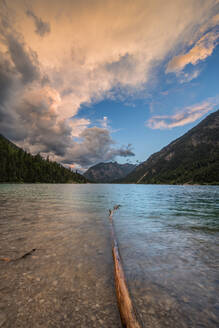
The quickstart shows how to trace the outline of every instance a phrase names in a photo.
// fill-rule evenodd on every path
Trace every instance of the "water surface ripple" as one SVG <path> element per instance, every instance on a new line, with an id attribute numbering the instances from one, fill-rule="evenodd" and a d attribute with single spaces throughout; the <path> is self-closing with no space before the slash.
<path id="1" fill-rule="evenodd" d="M 101 184 L 97 185 L 27 184 L 18 185 L 0 184 L 0 258 L 5 257 L 16 259 L 32 249 L 37 248 L 32 255 L 20 260 L 9 262 L 0 261 L 0 327 L 121 327 L 116 301 L 113 278 L 113 267 L 109 226 L 107 217 L 109 208 L 116 204 L 122 205 L 120 210 L 115 215 L 115 228 L 125 271 L 133 301 L 145 326 L 150 328 L 163 327 L 177 328 L 192 327 L 215 328 L 219 326 L 219 202 L 219 186 L 169 186 L 147 185 L 119 185 Z"/>

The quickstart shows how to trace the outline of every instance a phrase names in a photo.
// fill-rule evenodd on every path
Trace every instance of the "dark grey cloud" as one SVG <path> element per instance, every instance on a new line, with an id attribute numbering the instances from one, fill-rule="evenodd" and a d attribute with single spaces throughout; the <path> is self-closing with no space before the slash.
<path id="1" fill-rule="evenodd" d="M 10 54 L 12 60 L 17 70 L 21 75 L 24 83 L 28 83 L 33 81 L 39 79 L 40 75 L 38 59 L 37 58 L 37 54 L 33 51 L 29 49 L 28 50 L 25 48 L 25 44 L 15 36 L 11 34 L 10 34 L 6 36 L 6 41 L 8 44 L 8 50 Z"/>
<path id="2" fill-rule="evenodd" d="M 130 143 L 127 147 L 125 146 L 122 147 L 118 149 L 112 149 L 108 151 L 106 158 L 107 162 L 109 160 L 113 160 L 114 158 L 118 156 L 125 157 L 135 156 L 135 154 L 133 153 L 131 144 Z"/>
<path id="3" fill-rule="evenodd" d="M 9 58 L 4 54 L 0 52 L 0 133 L 10 136 L 11 136 L 10 131 L 14 128 L 12 128 L 14 124 L 16 121 L 13 111 L 9 108 L 7 106 L 8 102 L 15 96 L 16 86 L 17 82 L 18 74 L 15 67 L 14 68 Z"/>
<path id="4" fill-rule="evenodd" d="M 12 140 L 23 140 L 26 136 L 29 127 L 24 127 L 22 123 L 22 115 L 17 104 L 22 98 L 25 91 L 35 83 L 41 85 L 41 76 L 39 63 L 37 58 L 37 54 L 26 46 L 21 35 L 14 30 L 6 14 L 1 21 L 0 19 L 0 30 L 1 36 L 0 40 L 8 50 L 0 53 L 0 132 Z"/>
<path id="5" fill-rule="evenodd" d="M 9 38 L 10 42 L 14 44 L 9 48 L 8 57 L 7 59 L 4 54 L 0 54 L 0 132 L 11 140 L 35 153 L 38 152 L 53 154 L 63 163 L 68 164 L 76 163 L 85 167 L 92 165 L 100 161 L 107 161 L 115 159 L 118 156 L 134 156 L 130 146 L 117 149 L 108 129 L 99 127 L 85 128 L 79 137 L 80 141 L 76 142 L 72 137 L 72 129 L 74 132 L 74 125 L 69 124 L 69 120 L 60 120 L 55 108 L 57 105 L 57 98 L 58 94 L 56 90 L 42 84 L 38 71 L 33 68 L 38 66 L 33 63 L 25 50 L 24 45 L 13 39 Z M 13 57 L 16 51 L 18 59 Z"/>
<path id="6" fill-rule="evenodd" d="M 101 161 L 107 161 L 114 160 L 118 156 L 126 157 L 131 156 L 135 156 L 131 149 L 131 145 L 128 145 L 128 147 L 114 148 L 115 143 L 112 138 L 108 129 L 96 127 L 86 128 L 80 135 L 81 139 L 81 143 L 75 143 L 71 150 L 67 153 L 62 163 L 69 164 L 76 163 L 84 167 L 89 167 L 87 166 L 93 165 Z"/>
<path id="7" fill-rule="evenodd" d="M 0 41 L 7 49 L 7 51 L 0 51 L 0 132 L 13 141 L 20 141 L 25 139 L 31 126 L 26 124 L 28 120 L 29 112 L 25 111 L 25 105 L 22 101 L 25 93 L 37 86 L 39 89 L 49 81 L 45 74 L 41 74 L 40 65 L 36 52 L 32 51 L 25 43 L 22 35 L 14 29 L 10 16 L 7 12 L 7 7 L 2 7 L 4 14 L 0 20 Z"/>
<path id="8" fill-rule="evenodd" d="M 20 99 L 15 102 L 11 101 L 11 96 L 1 103 L 0 108 L 0 115 L 2 119 L 0 121 L 0 129 L 1 133 L 15 142 L 27 145 L 31 150 L 32 148 L 38 152 L 53 153 L 57 156 L 64 156 L 67 148 L 71 145 L 72 141 L 71 134 L 71 127 L 64 121 L 59 121 L 56 113 L 54 110 L 55 98 L 54 91 L 49 88 L 42 88 L 39 84 L 35 83 L 26 87 L 26 91 L 24 93 L 21 87 Z M 20 90 L 15 90 L 15 92 L 19 92 Z"/>
<path id="9" fill-rule="evenodd" d="M 14 71 L 9 62 L 0 52 L 0 105 L 2 105 L 6 100 L 9 94 L 9 90 L 12 88 Z"/>
<path id="10" fill-rule="evenodd" d="M 126 147 L 116 147 L 108 129 L 95 127 L 89 128 L 84 126 L 82 121 L 82 128 L 83 132 L 79 135 L 79 141 L 72 138 L 74 130 L 78 131 L 78 122 L 60 118 L 60 98 L 70 94 L 74 90 L 71 86 L 64 89 L 62 94 L 59 94 L 55 88 L 51 86 L 51 82 L 40 65 L 37 54 L 27 46 L 22 35 L 14 29 L 12 21 L 10 19 L 6 9 L 4 17 L 0 22 L 0 42 L 8 49 L 0 54 L 0 133 L 4 135 L 12 141 L 33 153 L 39 152 L 52 155 L 54 159 L 66 164 L 70 164 L 75 163 L 86 167 L 101 161 L 113 160 L 117 156 L 134 156 L 130 146 Z M 49 31 L 48 25 L 38 18 L 31 11 L 27 14 L 33 18 L 37 27 L 37 33 L 42 36 Z"/>
<path id="11" fill-rule="evenodd" d="M 10 72 L 13 66 L 13 71 L 14 78 L 18 79 L 19 74 L 21 78 L 21 83 L 30 83 L 35 80 L 40 80 L 40 65 L 38 59 L 37 53 L 31 49 L 25 44 L 23 36 L 17 31 L 14 28 L 11 16 L 7 10 L 6 4 L 0 6 L 0 10 L 2 10 L 2 16 L 0 19 L 0 42 L 7 48 L 7 52 L 1 52 L 0 62 L 1 64 L 5 62 L 4 66 L 8 69 L 10 65 Z"/>
<path id="12" fill-rule="evenodd" d="M 60 120 L 54 106 L 56 106 L 57 98 L 56 90 L 48 87 L 42 87 L 40 82 L 27 83 L 25 93 L 23 89 L 24 85 L 21 84 L 16 70 L 9 61 L 4 61 L 4 65 L 0 65 L 0 83 L 4 88 L 3 95 L 0 106 L 0 132 L 7 137 L 18 144 L 27 146 L 25 147 L 34 153 L 38 152 L 54 154 L 58 160 L 65 164 L 71 164 L 76 163 L 82 166 L 87 167 L 101 161 L 107 161 L 112 160 L 119 156 L 125 157 L 130 156 L 134 156 L 130 146 L 117 148 L 107 128 L 91 127 L 93 128 L 85 128 L 79 136 L 79 141 L 76 142 L 72 137 L 72 131 L 74 131 L 74 125 L 69 124 L 69 120 Z M 20 100 L 15 102 L 11 101 L 13 93 L 17 96 L 19 92 Z"/>
<path id="13" fill-rule="evenodd" d="M 36 15 L 33 11 L 29 10 L 26 11 L 27 16 L 31 17 L 33 19 L 35 26 L 36 27 L 35 32 L 42 37 L 49 33 L 50 33 L 50 24 L 48 22 L 44 22 L 41 18 L 36 16 Z"/>

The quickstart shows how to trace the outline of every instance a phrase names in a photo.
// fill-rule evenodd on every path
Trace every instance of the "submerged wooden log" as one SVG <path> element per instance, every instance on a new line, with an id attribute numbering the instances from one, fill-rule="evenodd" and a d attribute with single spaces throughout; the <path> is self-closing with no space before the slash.
<path id="1" fill-rule="evenodd" d="M 111 228 L 112 244 L 112 251 L 114 263 L 115 283 L 117 299 L 120 315 L 123 327 L 130 328 L 142 328 L 137 318 L 136 312 L 133 305 L 127 285 L 119 253 L 119 250 L 115 234 L 113 223 L 113 215 L 114 211 L 118 209 L 121 206 L 117 205 L 114 206 L 114 210 L 110 210 L 110 214 L 109 216 Z"/>
<path id="2" fill-rule="evenodd" d="M 20 257 L 15 259 L 7 258 L 8 257 L 0 258 L 0 261 L 11 262 L 11 261 L 15 261 L 26 258 L 27 256 L 32 255 L 32 253 L 36 251 L 36 249 L 32 249 L 32 250 L 26 253 Z"/>

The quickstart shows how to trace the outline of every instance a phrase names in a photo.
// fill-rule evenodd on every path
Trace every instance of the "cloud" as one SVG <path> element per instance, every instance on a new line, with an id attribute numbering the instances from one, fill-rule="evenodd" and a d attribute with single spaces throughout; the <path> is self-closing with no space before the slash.
<path id="1" fill-rule="evenodd" d="M 115 157 L 119 156 L 126 157 L 131 156 L 135 156 L 131 149 L 131 145 L 128 145 L 128 147 L 122 147 L 117 149 L 112 147 L 115 143 L 111 137 L 109 131 L 105 128 L 92 127 L 86 129 L 80 134 L 81 142 L 74 144 L 70 151 L 67 155 L 62 162 L 68 164 L 76 163 L 86 167 L 93 164 L 97 163 L 101 161 L 107 161 L 115 159 Z"/>
<path id="2" fill-rule="evenodd" d="M 19 74 L 18 69 L 11 60 L 7 60 L 1 53 L 0 58 L 0 96 L 2 92 L 0 100 L 0 131 L 16 143 L 32 153 L 36 153 L 49 154 L 51 159 L 57 160 L 65 164 L 76 164 L 87 167 L 100 161 L 111 160 L 118 156 L 126 157 L 134 155 L 130 147 L 116 147 L 115 143 L 111 137 L 107 125 L 107 119 L 105 116 L 102 123 L 102 128 L 93 127 L 89 129 L 90 120 L 83 118 L 79 119 L 73 118 L 63 118 L 58 114 L 63 104 L 61 95 L 56 89 L 42 85 L 40 77 L 36 80 L 29 79 L 24 81 L 23 76 Z M 74 138 L 79 138 L 79 141 Z"/>
<path id="3" fill-rule="evenodd" d="M 109 122 L 108 117 L 106 116 L 104 116 L 103 119 L 98 120 L 100 123 L 101 127 L 106 128 L 104 129 L 108 128 Z"/>
<path id="4" fill-rule="evenodd" d="M 15 30 L 11 21 L 9 14 L 5 14 L 0 21 L 0 35 L 1 33 L 0 42 L 1 63 L 5 62 L 6 66 L 10 68 L 11 74 L 13 70 L 14 79 L 18 79 L 17 78 L 18 73 L 21 77 L 23 83 L 28 83 L 33 81 L 39 79 L 40 75 L 40 65 L 38 59 L 37 53 L 30 48 L 25 43 L 23 35 Z"/>
<path id="5" fill-rule="evenodd" d="M 23 82 L 26 83 L 31 82 L 34 80 L 38 79 L 40 75 L 39 70 L 37 57 L 36 53 L 30 50 L 25 49 L 25 45 L 15 37 L 10 34 L 6 37 L 5 41 L 6 41 L 8 46 L 8 50 L 10 54 L 11 59 L 14 65 L 17 72 L 21 74 Z"/>
<path id="6" fill-rule="evenodd" d="M 5 58 L 0 52 L 0 106 L 2 106 L 7 99 L 8 96 L 13 84 L 14 76 L 14 70 L 11 66 L 7 58 Z"/>
<path id="7" fill-rule="evenodd" d="M 166 2 L 161 0 L 126 0 L 108 0 L 80 1 L 58 0 L 50 1 L 40 0 L 31 2 L 31 10 L 27 10 L 27 0 L 12 1 L 0 1 L 1 10 L 0 33 L 0 131 L 12 140 L 34 153 L 39 151 L 49 155 L 53 158 L 69 164 L 91 165 L 99 161 L 112 159 L 118 156 L 134 156 L 131 147 L 121 147 L 113 142 L 106 118 L 103 119 L 101 127 L 90 127 L 92 123 L 85 118 L 77 119 L 76 116 L 83 105 L 93 104 L 106 98 L 121 99 L 127 102 L 130 96 L 134 98 L 146 93 L 155 68 L 166 60 L 167 56 L 177 48 L 190 44 L 193 32 L 197 30 L 197 39 L 201 40 L 207 29 L 199 30 L 210 19 L 214 25 L 212 18 L 218 0 L 205 0 L 200 7 L 200 0 L 171 0 Z M 35 33 L 32 27 L 33 19 L 35 26 Z M 206 40 L 200 43 L 202 47 Z"/>
<path id="8" fill-rule="evenodd" d="M 153 67 L 165 59 L 167 55 L 179 45 L 190 43 L 194 31 L 212 17 L 216 4 L 216 0 L 207 0 L 200 6 L 199 0 L 187 0 L 183 1 L 177 0 L 165 2 L 161 0 L 136 1 L 110 0 L 103 1 L 95 0 L 91 2 L 83 1 L 78 2 L 63 0 L 61 5 L 59 0 L 54 0 L 52 6 L 50 2 L 40 0 L 32 3 L 32 12 L 43 20 L 48 20 L 53 27 L 47 38 L 39 39 L 30 32 L 29 20 L 26 16 L 26 9 L 22 12 L 22 0 L 20 0 L 19 8 L 13 7 L 17 14 L 16 26 L 24 35 L 27 43 L 37 54 L 43 70 L 48 75 L 52 87 L 56 88 L 62 94 L 63 108 L 60 114 L 64 118 L 77 113 L 82 104 L 89 104 L 97 102 L 109 97 L 115 99 L 122 96 L 127 102 L 127 97 L 141 94 L 145 94 L 145 90 L 153 75 Z"/>
<path id="9" fill-rule="evenodd" d="M 44 22 L 41 18 L 37 17 L 33 11 L 29 10 L 26 11 L 27 16 L 31 17 L 33 20 L 36 28 L 35 32 L 42 37 L 49 33 L 50 33 L 50 24 L 48 22 Z"/>
<path id="10" fill-rule="evenodd" d="M 170 60 L 168 64 L 166 69 L 166 73 L 174 72 L 176 73 L 183 70 L 188 64 L 196 65 L 198 62 L 202 61 L 212 54 L 212 53 L 218 42 L 219 34 L 217 30 L 209 32 L 200 38 L 190 50 L 189 52 L 176 56 Z"/>
<path id="11" fill-rule="evenodd" d="M 192 81 L 192 80 L 197 78 L 199 76 L 200 72 L 201 71 L 197 69 L 195 70 L 194 70 L 190 72 L 183 72 L 179 74 L 176 75 L 179 77 L 179 82 L 182 83 L 186 83 Z"/>
<path id="12" fill-rule="evenodd" d="M 84 130 L 90 125 L 91 121 L 88 119 L 83 118 L 81 119 L 73 119 L 68 121 L 68 124 L 72 127 L 72 131 L 71 135 L 74 137 L 79 137 Z"/>
<path id="13" fill-rule="evenodd" d="M 218 98 L 214 98 L 216 99 L 210 99 L 202 103 L 187 107 L 179 111 L 175 114 L 171 116 L 172 115 L 160 115 L 154 116 L 151 118 L 146 122 L 146 126 L 152 129 L 170 129 L 176 127 L 183 126 L 187 124 L 195 122 L 197 120 L 210 111 L 212 111 L 218 104 L 219 103 Z"/>
<path id="14" fill-rule="evenodd" d="M 110 135 L 110 131 L 106 128 L 101 128 L 95 127 L 89 128 L 90 121 L 85 119 L 59 119 L 58 113 L 61 100 L 59 93 L 56 90 L 49 87 L 43 87 L 39 88 L 39 85 L 31 85 L 26 91 L 21 99 L 14 104 L 14 108 L 10 102 L 10 107 L 4 106 L 5 110 L 0 113 L 10 115 L 10 119 L 0 121 L 0 129 L 2 133 L 7 135 L 17 144 L 34 153 L 40 152 L 51 155 L 51 158 L 55 159 L 65 164 L 78 164 L 82 166 L 88 166 L 96 163 L 100 161 L 106 161 L 111 160 L 118 156 L 126 157 L 134 155 L 129 144 L 128 147 L 116 147 L 115 143 Z M 75 141 L 75 137 L 80 140 Z M 11 124 L 5 124 L 6 121 Z"/>

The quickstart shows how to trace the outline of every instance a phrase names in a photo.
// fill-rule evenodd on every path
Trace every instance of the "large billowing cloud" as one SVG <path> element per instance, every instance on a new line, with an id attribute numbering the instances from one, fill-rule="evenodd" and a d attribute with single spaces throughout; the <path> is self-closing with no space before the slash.
<path id="1" fill-rule="evenodd" d="M 106 0 L 82 1 L 34 0 L 30 2 L 23 0 L 14 1 L 0 0 L 1 19 L 0 32 L 0 132 L 33 152 L 41 152 L 49 154 L 60 161 L 67 164 L 76 163 L 86 166 L 101 160 L 110 160 L 118 156 L 133 156 L 130 147 L 119 147 L 114 143 L 106 124 L 101 127 L 93 127 L 92 123 L 85 117 L 79 120 L 75 117 L 83 104 L 92 104 L 105 98 L 131 95 L 134 96 L 146 91 L 148 83 L 151 79 L 154 68 L 168 58 L 177 56 L 176 49 L 182 49 L 192 43 L 194 48 L 203 44 L 202 37 L 207 33 L 209 20 L 216 25 L 217 20 L 214 15 L 218 0 L 147 0 Z M 183 57 L 180 62 L 181 68 L 189 61 Z M 174 58 L 170 66 L 173 71 L 178 64 L 174 64 Z M 194 55 L 194 63 L 201 58 Z"/>
<path id="2" fill-rule="evenodd" d="M 84 166 L 88 166 L 92 164 L 92 163 L 96 163 L 102 161 L 108 161 L 118 156 L 128 157 L 129 156 L 135 156 L 131 149 L 129 144 L 127 147 L 122 147 L 119 149 L 111 147 L 116 143 L 112 139 L 110 135 L 108 130 L 104 128 L 92 127 L 94 128 L 87 128 L 78 136 L 83 140 L 79 143 L 75 143 L 71 149 L 64 160 L 64 163 L 78 163 Z"/>

